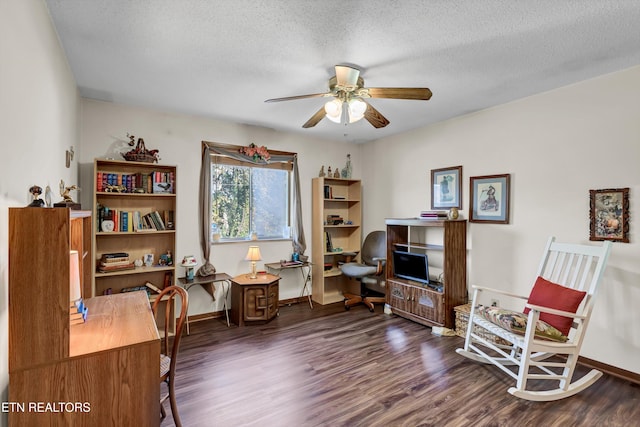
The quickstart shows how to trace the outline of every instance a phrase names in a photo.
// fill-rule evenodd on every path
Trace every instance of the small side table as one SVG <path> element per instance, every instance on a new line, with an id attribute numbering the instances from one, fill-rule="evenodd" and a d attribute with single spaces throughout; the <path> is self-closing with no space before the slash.
<path id="1" fill-rule="evenodd" d="M 223 310 L 225 311 L 227 326 L 230 326 L 229 309 L 227 302 L 229 291 L 231 284 L 231 276 L 225 273 L 217 273 L 207 276 L 195 276 L 193 280 L 189 280 L 185 277 L 178 278 L 179 285 L 182 285 L 187 292 L 192 285 L 200 285 L 209 293 L 215 302 L 215 283 L 221 283 L 224 297 L 223 304 Z M 190 334 L 189 321 L 189 316 L 187 315 L 186 327 L 188 336 Z"/>
<path id="2" fill-rule="evenodd" d="M 245 322 L 252 323 L 265 323 L 271 320 L 278 315 L 279 287 L 279 283 L 280 277 L 272 274 L 267 273 L 265 274 L 258 274 L 256 279 L 249 278 L 249 274 L 242 274 L 231 279 L 231 321 L 239 326 L 244 326 Z"/>
<path id="3" fill-rule="evenodd" d="M 305 291 L 309 292 L 306 294 L 311 310 L 313 307 L 311 296 L 311 289 L 308 287 L 311 282 L 311 263 L 307 262 L 288 262 L 284 263 L 280 262 L 275 262 L 271 263 L 266 263 L 265 267 L 269 272 L 273 272 L 280 277 L 282 270 L 291 269 L 299 269 L 302 275 L 303 285 L 300 296 L 302 299 L 305 295 Z"/>

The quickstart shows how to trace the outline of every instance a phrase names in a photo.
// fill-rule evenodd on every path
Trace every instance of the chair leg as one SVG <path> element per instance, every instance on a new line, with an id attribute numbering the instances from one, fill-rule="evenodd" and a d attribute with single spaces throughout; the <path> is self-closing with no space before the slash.
<path id="1" fill-rule="evenodd" d="M 161 420 L 165 419 L 166 417 L 166 412 L 163 406 L 163 402 L 160 403 L 161 416 Z"/>
<path id="2" fill-rule="evenodd" d="M 376 303 L 383 304 L 387 301 L 385 297 L 380 297 L 368 296 L 363 299 L 364 304 L 368 306 L 370 311 L 373 312 Z"/>
<path id="3" fill-rule="evenodd" d="M 172 380 L 173 379 L 171 379 L 168 384 L 169 388 L 169 397 L 172 414 L 174 421 L 176 427 L 182 427 L 182 426 L 178 411 L 175 396 L 174 384 Z"/>
<path id="4" fill-rule="evenodd" d="M 345 309 L 348 310 L 353 306 L 363 302 L 363 300 L 362 296 L 353 294 L 345 293 L 344 295 L 344 299 Z"/>

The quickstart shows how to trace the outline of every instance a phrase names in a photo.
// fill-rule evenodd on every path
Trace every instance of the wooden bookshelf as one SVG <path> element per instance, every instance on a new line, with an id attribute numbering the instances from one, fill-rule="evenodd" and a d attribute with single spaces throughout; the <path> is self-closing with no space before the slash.
<path id="1" fill-rule="evenodd" d="M 339 267 L 341 263 L 357 259 L 361 248 L 362 233 L 361 228 L 361 180 L 320 177 L 312 179 L 312 300 L 322 305 L 338 302 L 344 299 L 343 293 L 347 291 L 358 294 L 359 290 L 357 284 L 343 276 Z M 327 218 L 335 218 L 337 223 L 333 223 Z"/>
<path id="2" fill-rule="evenodd" d="M 176 200 L 177 168 L 173 166 L 150 163 L 96 159 L 94 163 L 93 186 L 93 214 L 94 218 L 93 231 L 93 270 L 92 295 L 116 294 L 127 288 L 142 286 L 148 281 L 162 290 L 167 279 L 171 285 L 176 283 L 175 253 L 176 249 L 176 220 L 177 204 Z M 126 252 L 131 262 L 142 259 L 148 254 L 153 255 L 154 263 L 150 266 L 144 264 L 131 269 L 102 272 L 98 269 L 103 254 Z M 114 219 L 116 223 L 113 227 L 113 231 L 103 226 L 103 221 Z M 171 256 L 172 264 L 159 263 L 162 257 Z M 175 319 L 171 318 L 170 330 L 174 331 Z M 157 318 L 159 328 L 165 320 Z"/>

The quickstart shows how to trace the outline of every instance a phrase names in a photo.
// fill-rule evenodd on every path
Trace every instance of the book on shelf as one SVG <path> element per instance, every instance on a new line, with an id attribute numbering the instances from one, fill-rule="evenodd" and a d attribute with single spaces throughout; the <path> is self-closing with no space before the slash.
<path id="1" fill-rule="evenodd" d="M 301 261 L 281 261 L 280 265 L 283 267 L 287 267 L 298 266 L 305 264 Z"/>
<path id="2" fill-rule="evenodd" d="M 144 291 L 148 294 L 146 295 L 150 295 L 150 291 L 148 287 L 146 286 L 133 286 L 135 287 L 130 287 L 124 288 L 119 292 L 124 293 L 138 291 Z"/>
<path id="3" fill-rule="evenodd" d="M 102 265 L 98 266 L 98 271 L 103 273 L 130 270 L 134 269 L 135 267 L 134 263 L 130 262 L 130 263 L 123 265 L 113 265 L 115 266 L 107 265 Z"/>
<path id="4" fill-rule="evenodd" d="M 158 211 L 153 211 L 152 214 L 158 230 L 165 230 L 166 228 L 162 217 L 159 213 Z"/>
<path id="5" fill-rule="evenodd" d="M 166 229 L 171 230 L 175 229 L 174 215 L 174 211 L 172 210 L 165 210 L 163 213 L 163 218 Z"/>
<path id="6" fill-rule="evenodd" d="M 421 211 L 420 214 L 420 218 L 423 219 L 428 219 L 447 218 L 448 211 L 438 210 L 432 210 L 430 211 Z"/>
<path id="7" fill-rule="evenodd" d="M 120 261 L 106 260 L 107 261 L 102 260 L 100 261 L 100 265 L 107 267 L 112 267 L 120 265 L 127 265 L 131 264 L 131 260 L 130 262 L 128 257 L 125 259 L 121 259 Z"/>
<path id="8" fill-rule="evenodd" d="M 101 258 L 105 259 L 122 258 L 128 258 L 129 256 L 129 254 L 125 252 L 116 252 L 112 253 L 106 253 L 102 254 Z"/>
<path id="9" fill-rule="evenodd" d="M 327 199 L 331 199 L 332 197 L 332 190 L 331 186 L 327 185 L 324 185 L 324 198 Z"/>
<path id="10" fill-rule="evenodd" d="M 161 290 L 150 282 L 146 282 L 145 285 L 146 287 L 150 289 L 156 293 L 161 293 Z"/>
<path id="11" fill-rule="evenodd" d="M 327 253 L 333 252 L 333 247 L 331 239 L 331 236 L 329 232 L 325 232 L 325 248 Z"/>

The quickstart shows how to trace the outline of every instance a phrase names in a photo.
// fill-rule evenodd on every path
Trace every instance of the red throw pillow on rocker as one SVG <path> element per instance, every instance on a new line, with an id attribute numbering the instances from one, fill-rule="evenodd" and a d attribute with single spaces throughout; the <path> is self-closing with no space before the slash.
<path id="1" fill-rule="evenodd" d="M 553 283 L 541 277 L 538 277 L 528 299 L 529 304 L 575 313 L 587 293 L 583 291 L 579 291 Z M 569 334 L 573 320 L 572 318 L 541 312 L 540 319 L 553 326 L 565 335 Z M 525 308 L 523 313 L 528 314 L 531 309 Z"/>

